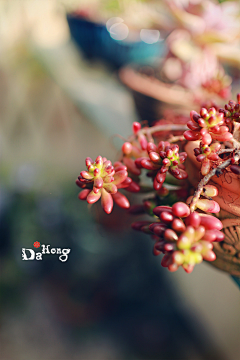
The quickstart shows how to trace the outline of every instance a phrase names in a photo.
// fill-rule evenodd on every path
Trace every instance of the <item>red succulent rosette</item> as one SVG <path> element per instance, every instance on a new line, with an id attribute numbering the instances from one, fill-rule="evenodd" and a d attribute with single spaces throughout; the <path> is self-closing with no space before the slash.
<path id="1" fill-rule="evenodd" d="M 153 186 L 156 191 L 160 190 L 166 178 L 166 173 L 168 172 L 172 175 L 179 180 L 186 179 L 188 175 L 187 174 L 184 169 L 183 163 L 188 155 L 185 152 L 179 153 L 179 146 L 175 144 L 171 144 L 167 142 L 160 141 L 157 147 L 154 143 L 148 143 L 147 147 L 148 157 L 142 157 L 135 160 L 135 163 L 138 168 L 142 168 L 152 171 L 149 176 L 153 177 Z"/>
<path id="2" fill-rule="evenodd" d="M 190 130 L 185 131 L 184 134 L 185 139 L 189 141 L 201 140 L 203 144 L 208 145 L 212 144 L 212 140 L 223 141 L 228 141 L 232 139 L 233 135 L 229 132 L 229 128 L 225 125 L 224 113 L 216 111 L 217 110 L 213 107 L 209 109 L 202 108 L 199 115 L 196 111 L 191 111 L 190 114 L 191 121 L 188 122 L 187 125 Z"/>
<path id="3" fill-rule="evenodd" d="M 223 226 L 220 220 L 210 215 L 202 214 L 195 212 L 190 213 L 190 209 L 185 203 L 177 202 L 172 207 L 164 206 L 159 206 L 153 209 L 153 213 L 159 218 L 159 221 L 152 223 L 147 221 L 135 222 L 132 226 L 133 229 L 154 235 L 155 242 L 154 249 L 154 255 L 164 254 L 161 263 L 163 267 L 167 267 L 172 272 L 177 270 L 181 265 L 188 274 L 193 271 L 194 266 L 204 260 L 213 262 L 216 258 L 216 254 L 212 251 L 213 247 L 212 242 L 217 241 L 222 241 L 225 235 L 220 231 Z"/>
<path id="4" fill-rule="evenodd" d="M 112 163 L 104 157 L 98 156 L 94 162 L 90 157 L 86 158 L 86 164 L 88 171 L 82 171 L 76 182 L 79 187 L 83 189 L 79 194 L 79 200 L 86 200 L 90 204 L 97 202 L 101 197 L 101 203 L 104 210 L 107 214 L 111 213 L 113 206 L 113 201 L 119 206 L 123 208 L 129 208 L 130 204 L 126 196 L 125 196 L 117 190 L 123 188 L 129 191 L 136 192 L 140 190 L 138 184 L 134 183 L 130 177 L 128 177 L 127 167 L 120 162 Z"/>

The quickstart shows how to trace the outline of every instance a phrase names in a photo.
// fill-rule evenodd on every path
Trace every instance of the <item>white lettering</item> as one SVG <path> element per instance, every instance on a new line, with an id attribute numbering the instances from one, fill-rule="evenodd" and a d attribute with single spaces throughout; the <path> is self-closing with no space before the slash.
<path id="1" fill-rule="evenodd" d="M 49 254 L 50 254 L 50 253 L 49 249 L 50 245 L 46 245 L 46 247 L 44 244 L 40 246 L 42 246 L 42 254 L 46 254 L 44 253 Z M 45 251 L 46 249 L 46 253 Z"/>
<path id="2" fill-rule="evenodd" d="M 22 260 L 34 260 L 35 258 L 35 251 L 31 249 L 28 249 L 22 248 Z M 31 252 L 30 253 L 30 257 L 28 259 L 26 252 L 27 251 Z"/>
<path id="3" fill-rule="evenodd" d="M 36 253 L 36 260 L 42 260 L 42 253 L 38 253 L 40 252 Z"/>
<path id="4" fill-rule="evenodd" d="M 62 254 L 63 255 L 59 256 L 59 260 L 63 262 L 67 261 L 68 257 L 69 252 L 70 254 L 71 249 L 62 249 Z"/>

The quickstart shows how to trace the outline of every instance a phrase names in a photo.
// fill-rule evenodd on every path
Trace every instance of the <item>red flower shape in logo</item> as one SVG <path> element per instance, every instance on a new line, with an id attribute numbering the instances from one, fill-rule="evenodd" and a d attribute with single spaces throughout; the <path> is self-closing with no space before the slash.
<path id="1" fill-rule="evenodd" d="M 33 245 L 35 248 L 39 248 L 40 246 L 40 242 L 36 241 L 36 243 L 35 241 Z"/>

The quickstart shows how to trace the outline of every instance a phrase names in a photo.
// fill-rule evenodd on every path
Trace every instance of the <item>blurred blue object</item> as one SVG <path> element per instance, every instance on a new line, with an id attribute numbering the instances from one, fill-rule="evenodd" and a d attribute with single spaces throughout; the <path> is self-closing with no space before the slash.
<path id="1" fill-rule="evenodd" d="M 100 59 L 105 61 L 114 68 L 117 69 L 125 65 L 130 63 L 147 64 L 159 57 L 163 54 L 165 48 L 165 44 L 162 40 L 152 44 L 145 43 L 144 41 L 130 42 L 114 40 L 110 35 L 105 25 L 96 23 L 79 16 L 71 14 L 67 16 L 67 19 L 72 37 L 77 44 L 81 49 L 87 58 L 92 59 Z"/>
<path id="2" fill-rule="evenodd" d="M 240 289 L 240 278 L 235 276 L 232 276 L 232 278 L 239 287 Z"/>

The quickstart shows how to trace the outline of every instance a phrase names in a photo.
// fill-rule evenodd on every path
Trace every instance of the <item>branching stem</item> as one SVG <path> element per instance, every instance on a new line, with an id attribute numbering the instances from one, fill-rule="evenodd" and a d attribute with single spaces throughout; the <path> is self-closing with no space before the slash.
<path id="1" fill-rule="evenodd" d="M 201 194 L 203 190 L 203 187 L 209 182 L 212 177 L 218 173 L 221 173 L 221 169 L 222 170 L 226 168 L 230 165 L 232 161 L 231 158 L 229 158 L 218 166 L 210 171 L 199 183 L 192 199 L 190 205 L 190 210 L 192 213 L 195 209 L 195 206 L 200 197 Z M 239 161 L 240 157 L 240 152 L 238 149 L 233 156 L 235 162 Z"/>
<path id="2" fill-rule="evenodd" d="M 174 124 L 167 124 L 163 125 L 159 125 L 153 126 L 149 128 L 144 128 L 138 131 L 139 132 L 135 135 L 130 137 L 128 141 L 130 141 L 130 142 L 135 139 L 136 135 L 137 135 L 138 136 L 142 134 L 146 136 L 147 136 L 148 139 L 151 138 L 151 143 L 152 141 L 152 137 L 151 135 L 157 132 L 166 131 L 184 131 L 188 130 L 188 127 L 186 125 Z"/>

